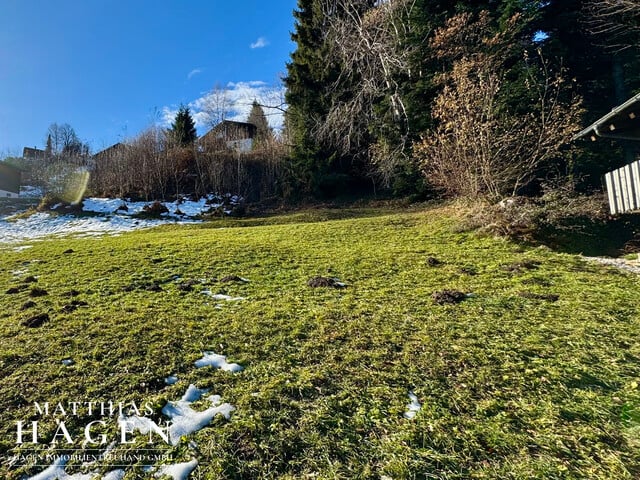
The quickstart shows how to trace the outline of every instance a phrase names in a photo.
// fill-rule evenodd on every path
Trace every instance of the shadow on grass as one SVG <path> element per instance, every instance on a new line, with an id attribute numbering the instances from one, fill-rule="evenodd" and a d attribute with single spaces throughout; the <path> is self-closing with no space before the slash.
<path id="1" fill-rule="evenodd" d="M 569 222 L 555 227 L 549 226 L 540 230 L 536 236 L 535 240 L 557 251 L 573 254 L 582 254 L 588 256 L 604 256 L 617 257 L 625 254 L 640 252 L 640 214 L 629 214 L 613 218 L 604 223 L 585 218 L 574 218 Z"/>

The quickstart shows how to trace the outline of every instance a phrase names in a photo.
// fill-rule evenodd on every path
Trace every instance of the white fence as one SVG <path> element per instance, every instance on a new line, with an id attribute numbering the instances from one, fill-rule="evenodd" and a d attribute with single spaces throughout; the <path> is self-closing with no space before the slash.
<path id="1" fill-rule="evenodd" d="M 640 160 L 639 160 L 606 174 L 605 177 L 606 187 L 611 214 L 623 213 L 636 210 L 640 210 Z"/>

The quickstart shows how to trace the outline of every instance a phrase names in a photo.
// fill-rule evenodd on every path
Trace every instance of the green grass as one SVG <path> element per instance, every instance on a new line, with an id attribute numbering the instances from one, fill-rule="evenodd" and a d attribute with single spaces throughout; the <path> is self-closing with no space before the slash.
<path id="1" fill-rule="evenodd" d="M 432 208 L 423 211 L 313 210 L 274 218 L 218 221 L 196 226 L 171 226 L 109 238 L 46 240 L 25 251 L 2 250 L 0 261 L 0 454 L 44 450 L 55 426 L 52 419 L 34 416 L 33 401 L 151 401 L 158 411 L 167 400 L 178 400 L 190 383 L 209 389 L 237 408 L 229 422 L 221 418 L 167 450 L 177 461 L 200 460 L 192 479 L 289 478 L 497 479 L 554 478 L 629 479 L 640 476 L 640 318 L 638 314 L 638 278 L 573 256 L 458 231 L 451 210 Z M 245 366 L 241 374 L 195 368 L 193 363 L 209 349 Z M 44 445 L 15 448 L 15 421 L 40 420 Z M 432 292 L 452 288 L 474 295 L 457 305 L 434 305 Z M 307 287 L 308 278 L 318 275 L 335 276 L 349 284 L 344 290 Z M 248 298 L 242 302 L 228 302 L 219 310 L 201 289 Z M 402 418 L 413 390 L 424 407 L 413 420 Z M 2 479 L 37 473 L 41 468 L 11 468 L 5 463 L 0 468 Z M 37 329 L 21 326 L 25 318 L 48 311 L 50 320 Z M 179 291 L 174 276 L 205 281 L 190 292 Z M 65 314 L 72 289 L 89 305 Z M 213 280 L 233 273 L 252 280 L 246 284 L 220 284 Z M 17 294 L 3 294 L 30 274 L 39 278 Z M 23 311 L 33 285 L 46 290 L 48 295 L 31 299 L 38 305 Z M 557 302 L 522 297 L 521 292 L 560 295 Z M 67 427 L 77 433 L 88 419 L 68 416 Z M 162 379 L 175 372 L 181 381 L 168 387 Z M 142 478 L 141 469 L 131 467 L 126 479 Z M 537 268 L 507 268 L 531 261 L 540 262 Z M 144 289 L 155 282 L 163 291 L 156 292 Z M 67 357 L 75 361 L 68 368 L 60 363 Z M 443 263 L 429 266 L 430 255 Z M 145 446 L 142 438 L 129 450 Z"/>

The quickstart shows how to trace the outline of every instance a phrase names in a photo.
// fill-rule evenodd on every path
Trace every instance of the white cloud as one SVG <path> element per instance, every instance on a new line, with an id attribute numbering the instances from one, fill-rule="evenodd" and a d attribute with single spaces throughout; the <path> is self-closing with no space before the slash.
<path id="1" fill-rule="evenodd" d="M 188 104 L 193 118 L 200 133 L 204 133 L 211 127 L 211 123 L 216 120 L 211 118 L 207 112 L 208 106 L 220 104 L 220 97 L 224 97 L 226 108 L 225 120 L 246 121 L 254 99 L 262 105 L 270 125 L 275 131 L 280 131 L 283 125 L 284 91 L 284 85 L 270 85 L 262 81 L 247 81 L 245 82 L 231 82 L 219 88 L 219 92 L 211 91 L 192 101 Z M 163 127 L 169 127 L 175 118 L 178 108 L 174 106 L 166 106 L 161 109 L 161 122 Z"/>
<path id="2" fill-rule="evenodd" d="M 188 73 L 187 78 L 189 80 L 194 76 L 201 73 L 202 71 L 201 69 L 197 68 L 195 68 Z"/>
<path id="3" fill-rule="evenodd" d="M 163 127 L 170 127 L 173 122 L 178 111 L 178 108 L 175 108 L 164 106 L 161 111 L 161 122 L 160 122 Z"/>
<path id="4" fill-rule="evenodd" d="M 250 44 L 250 48 L 252 49 L 263 48 L 270 44 L 269 43 L 267 39 L 264 37 L 259 37 L 256 41 Z"/>

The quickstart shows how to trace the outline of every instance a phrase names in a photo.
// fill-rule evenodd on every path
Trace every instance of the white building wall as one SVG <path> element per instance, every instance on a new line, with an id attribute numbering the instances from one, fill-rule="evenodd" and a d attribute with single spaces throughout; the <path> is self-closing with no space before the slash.
<path id="1" fill-rule="evenodd" d="M 227 147 L 242 153 L 251 152 L 253 141 L 250 137 L 246 139 L 242 139 L 238 140 L 227 141 Z"/>
<path id="2" fill-rule="evenodd" d="M 10 192 L 3 190 L 0 189 L 0 198 L 19 198 L 19 194 L 18 193 Z"/>

